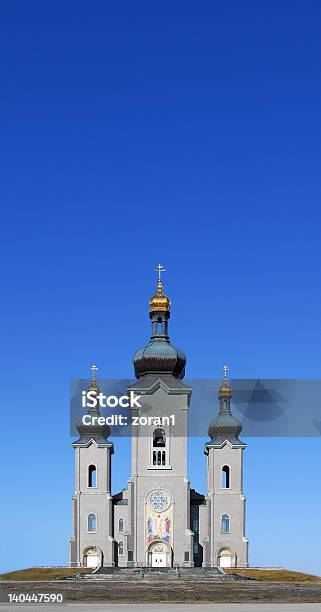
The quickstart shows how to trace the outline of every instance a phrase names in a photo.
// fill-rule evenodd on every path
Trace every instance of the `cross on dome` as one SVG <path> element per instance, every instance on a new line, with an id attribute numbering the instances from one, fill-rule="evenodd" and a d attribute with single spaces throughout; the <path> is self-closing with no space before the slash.
<path id="1" fill-rule="evenodd" d="M 231 369 L 225 364 L 223 368 L 224 375 L 223 382 L 219 389 L 219 397 L 222 398 L 231 398 L 232 394 L 232 392 L 231 387 L 227 381 L 227 372 Z"/>
<path id="2" fill-rule="evenodd" d="M 158 272 L 158 282 L 161 282 L 161 276 L 162 272 L 165 272 L 166 271 L 162 264 L 159 263 L 156 269 L 156 272 Z"/>
<path id="3" fill-rule="evenodd" d="M 227 371 L 231 370 L 230 369 L 226 364 L 223 366 L 224 376 L 224 382 L 228 381 L 227 380 Z"/>
<path id="4" fill-rule="evenodd" d="M 90 370 L 92 371 L 92 379 L 95 383 L 96 379 L 96 372 L 98 371 L 98 367 L 94 364 L 90 366 Z"/>

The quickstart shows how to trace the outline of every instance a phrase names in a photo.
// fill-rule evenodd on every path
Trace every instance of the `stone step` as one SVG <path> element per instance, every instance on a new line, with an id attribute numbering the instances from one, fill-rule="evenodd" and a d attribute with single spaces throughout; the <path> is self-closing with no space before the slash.
<path id="1" fill-rule="evenodd" d="M 197 582 L 225 582 L 239 580 L 247 582 L 248 578 L 236 575 L 226 574 L 217 568 L 115 568 L 101 567 L 96 572 L 89 574 L 79 574 L 64 578 L 67 580 L 81 581 L 85 580 L 98 581 L 131 582 L 139 582 L 143 580 L 145 582 L 170 581 L 170 582 L 178 580 Z"/>
<path id="2" fill-rule="evenodd" d="M 146 574 L 160 574 L 167 575 L 180 573 L 186 575 L 194 574 L 203 575 L 207 573 L 213 576 L 214 575 L 222 576 L 224 573 L 216 567 L 203 568 L 201 567 L 195 567 L 187 568 L 183 567 L 177 568 L 173 567 L 167 568 L 150 567 L 140 568 L 102 567 L 95 571 L 95 575 L 100 574 L 112 574 L 110 575 L 122 574 L 122 573 L 127 575 L 136 574 L 141 574 L 142 572 Z"/>

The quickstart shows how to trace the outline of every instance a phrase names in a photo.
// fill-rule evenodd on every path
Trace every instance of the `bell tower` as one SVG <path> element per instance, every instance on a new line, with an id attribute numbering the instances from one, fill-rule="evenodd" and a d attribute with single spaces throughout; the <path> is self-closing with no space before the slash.
<path id="1" fill-rule="evenodd" d="M 109 566 L 114 566 L 114 546 L 112 518 L 111 473 L 111 456 L 113 452 L 113 445 L 108 439 L 110 432 L 110 427 L 105 424 L 99 425 L 93 419 L 92 423 L 86 424 L 81 420 L 77 427 L 80 437 L 73 444 L 75 451 L 75 494 L 72 499 L 73 509 L 73 534 L 70 540 L 70 565 L 76 567 L 97 567 L 102 565 Z M 88 390 L 96 400 L 96 406 L 90 408 L 87 414 L 91 417 L 99 417 L 100 413 L 97 397 L 100 392 L 96 379 L 97 368 L 94 364 L 91 368 L 93 374 Z"/>
<path id="2" fill-rule="evenodd" d="M 205 446 L 205 453 L 207 457 L 207 480 L 206 513 L 207 535 L 204 540 L 204 547 L 203 566 L 248 567 L 248 541 L 245 536 L 245 498 L 243 494 L 243 453 L 246 446 L 239 438 L 242 428 L 242 423 L 232 416 L 231 409 L 232 389 L 227 380 L 227 373 L 228 367 L 224 365 L 224 380 L 218 391 L 219 411 L 217 417 L 210 423 L 208 433 L 211 439 Z"/>
<path id="3" fill-rule="evenodd" d="M 193 565 L 193 534 L 190 529 L 190 487 L 187 475 L 187 417 L 192 389 L 182 382 L 185 372 L 186 357 L 183 352 L 171 344 L 168 329 L 171 301 L 164 293 L 161 277 L 164 268 L 159 264 L 157 268 L 158 280 L 156 294 L 149 300 L 149 314 L 151 321 L 151 337 L 147 346 L 137 351 L 134 356 L 134 368 L 137 381 L 128 389 L 140 397 L 141 408 L 132 409 L 132 416 L 137 417 L 139 424 L 132 427 L 132 471 L 128 489 L 128 506 L 129 528 L 127 532 L 127 565 L 160 567 L 181 566 L 189 567 Z"/>

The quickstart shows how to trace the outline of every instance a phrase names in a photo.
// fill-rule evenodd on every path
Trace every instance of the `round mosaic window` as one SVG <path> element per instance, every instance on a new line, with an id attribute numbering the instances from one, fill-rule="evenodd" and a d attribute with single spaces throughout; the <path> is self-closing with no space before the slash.
<path id="1" fill-rule="evenodd" d="M 156 490 L 149 495 L 148 501 L 150 505 L 155 511 L 160 512 L 167 510 L 170 504 L 170 498 L 168 494 L 164 491 L 162 490 Z"/>

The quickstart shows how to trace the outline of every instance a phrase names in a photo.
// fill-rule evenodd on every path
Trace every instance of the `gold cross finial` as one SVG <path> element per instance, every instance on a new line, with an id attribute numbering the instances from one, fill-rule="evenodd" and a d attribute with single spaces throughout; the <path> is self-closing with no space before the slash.
<path id="1" fill-rule="evenodd" d="M 90 366 L 90 370 L 92 371 L 92 381 L 95 382 L 96 382 L 96 372 L 98 371 L 98 367 L 94 364 Z"/>
<path id="2" fill-rule="evenodd" d="M 227 371 L 231 370 L 230 369 L 226 364 L 223 366 L 224 376 L 224 381 L 226 384 L 227 380 Z"/>
<path id="3" fill-rule="evenodd" d="M 164 267 L 159 263 L 156 269 L 156 270 L 158 273 L 158 281 L 160 284 L 161 280 L 161 273 L 166 271 Z"/>

